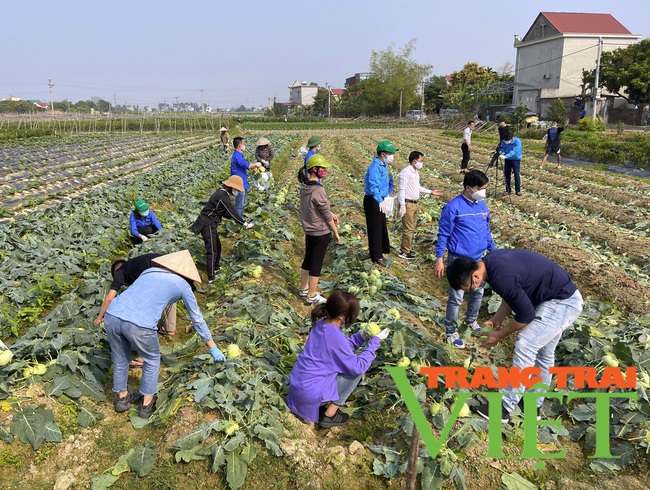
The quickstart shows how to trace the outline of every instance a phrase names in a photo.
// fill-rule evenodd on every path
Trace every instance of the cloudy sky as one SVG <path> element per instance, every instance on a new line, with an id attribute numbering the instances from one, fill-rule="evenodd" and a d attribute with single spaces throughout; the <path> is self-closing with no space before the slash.
<path id="1" fill-rule="evenodd" d="M 433 66 L 434 75 L 446 75 L 472 60 L 496 70 L 515 59 L 514 34 L 523 36 L 541 11 L 610 13 L 633 33 L 646 38 L 650 35 L 650 0 L 624 0 L 616 2 L 596 0 L 494 1 L 467 0 L 463 2 L 400 0 L 349 1 L 331 0 L 327 2 L 254 0 L 237 2 L 218 0 L 117 0 L 100 2 L 89 0 L 27 0 L 3 2 L 0 35 L 0 99 L 12 96 L 49 101 L 48 78 L 53 79 L 53 100 L 86 100 L 95 96 L 120 104 L 154 105 L 160 102 L 189 101 L 200 102 L 203 88 L 205 102 L 213 107 L 254 106 L 266 105 L 269 100 L 287 101 L 289 94 L 287 87 L 294 79 L 342 88 L 347 77 L 367 70 L 372 52 L 385 50 L 392 44 L 398 49 L 411 39 L 417 39 L 415 61 Z"/>

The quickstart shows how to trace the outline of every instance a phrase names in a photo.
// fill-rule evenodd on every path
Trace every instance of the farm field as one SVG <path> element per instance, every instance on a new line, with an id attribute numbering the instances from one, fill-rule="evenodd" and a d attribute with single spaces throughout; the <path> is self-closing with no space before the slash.
<path id="1" fill-rule="evenodd" d="M 350 423 L 322 432 L 290 415 L 284 403 L 290 370 L 309 333 L 308 308 L 298 297 L 298 273 L 305 239 L 299 222 L 297 170 L 303 161 L 298 150 L 313 133 L 302 131 L 264 133 L 277 153 L 272 168 L 275 184 L 268 192 L 250 192 L 246 213 L 256 226 L 247 231 L 233 223 L 222 224 L 222 272 L 212 285 L 203 284 L 196 295 L 219 348 L 237 342 L 243 356 L 216 365 L 195 335 L 181 307 L 178 336 L 164 339 L 158 410 L 149 421 L 141 421 L 135 412 L 114 413 L 110 356 L 104 334 L 92 324 L 109 285 L 110 263 L 118 257 L 190 249 L 204 278 L 205 253 L 202 241 L 188 230 L 208 196 L 228 175 L 231 157 L 214 148 L 216 136 L 206 133 L 178 136 L 88 136 L 34 139 L 0 147 L 1 255 L 0 337 L 11 348 L 14 358 L 0 369 L 0 475 L 1 488 L 351 488 L 403 488 L 413 423 L 389 374 L 381 368 L 407 355 L 413 362 L 407 376 L 437 436 L 448 420 L 456 395 L 448 390 L 426 388 L 426 378 L 417 374 L 418 365 L 510 365 L 512 342 L 485 352 L 469 332 L 462 332 L 469 348 L 459 351 L 446 346 L 437 320 L 443 316 L 448 283 L 432 276 L 439 211 L 461 188 L 459 139 L 420 129 L 321 130 L 322 153 L 333 165 L 325 184 L 334 212 L 340 217 L 341 244 L 329 248 L 321 284 L 326 293 L 337 287 L 353 290 L 362 301 L 361 322 L 379 322 L 393 331 L 349 404 Z M 418 488 L 606 488 L 645 489 L 650 475 L 650 405 L 641 372 L 650 372 L 650 182 L 591 169 L 550 164 L 539 170 L 540 152 L 528 149 L 524 140 L 521 197 L 502 196 L 502 183 L 490 187 L 488 200 L 496 246 L 535 250 L 567 268 L 586 299 L 585 311 L 557 348 L 558 365 L 603 367 L 602 356 L 612 352 L 623 366 L 638 367 L 637 401 L 616 398 L 611 404 L 610 431 L 613 459 L 589 459 L 595 448 L 595 404 L 588 398 L 566 405 L 549 400 L 542 411 L 548 419 L 561 418 L 562 428 L 541 428 L 539 450 L 549 453 L 567 449 L 565 458 L 545 460 L 546 469 L 536 469 L 537 459 L 520 459 L 524 431 L 520 420 L 502 432 L 507 459 L 487 459 L 487 422 L 472 416 L 458 420 L 436 460 L 420 446 Z M 425 152 L 422 185 L 445 192 L 443 197 L 423 199 L 414 240 L 417 262 L 398 260 L 396 249 L 377 281 L 368 259 L 363 210 L 363 177 L 379 140 L 390 139 L 400 150 L 392 166 L 395 177 L 412 149 Z M 135 199 L 143 197 L 166 228 L 136 249 L 128 241 L 128 215 Z M 481 139 L 475 146 L 470 167 L 486 170 L 495 143 Z M 498 299 L 486 294 L 481 321 L 498 307 Z M 391 246 L 398 248 L 402 225 L 390 221 Z M 262 132 L 244 134 L 249 150 Z M 137 386 L 139 370 L 133 370 L 130 385 Z M 429 412 L 432 403 L 441 408 L 434 417 Z"/>

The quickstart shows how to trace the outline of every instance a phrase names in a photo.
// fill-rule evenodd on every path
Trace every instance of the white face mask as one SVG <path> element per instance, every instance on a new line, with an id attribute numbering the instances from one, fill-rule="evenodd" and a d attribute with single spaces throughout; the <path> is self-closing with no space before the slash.
<path id="1" fill-rule="evenodd" d="M 321 148 L 321 145 L 318 145 L 315 150 L 316 153 L 320 152 Z"/>
<path id="2" fill-rule="evenodd" d="M 415 168 L 418 170 L 422 169 L 423 165 L 423 162 L 421 161 L 417 161 L 415 164 Z"/>
<path id="3" fill-rule="evenodd" d="M 486 197 L 486 189 L 482 189 L 477 191 L 472 194 L 472 199 L 475 201 L 481 201 L 485 199 Z"/>
<path id="4" fill-rule="evenodd" d="M 241 151 L 244 152 L 246 148 L 245 146 L 241 146 Z"/>
<path id="5" fill-rule="evenodd" d="M 394 160 L 394 155 L 390 154 L 387 154 L 386 158 L 385 156 L 385 163 L 387 164 L 391 164 Z"/>

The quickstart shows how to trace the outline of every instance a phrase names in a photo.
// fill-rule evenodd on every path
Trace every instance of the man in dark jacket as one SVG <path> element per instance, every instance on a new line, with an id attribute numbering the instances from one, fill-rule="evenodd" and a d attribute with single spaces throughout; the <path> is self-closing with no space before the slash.
<path id="1" fill-rule="evenodd" d="M 565 129 L 562 127 L 558 127 L 558 122 L 553 120 L 551 128 L 547 129 L 545 154 L 540 164 L 540 168 L 542 168 L 546 162 L 548 157 L 552 153 L 557 156 L 557 163 L 558 168 L 561 168 L 560 145 L 560 140 L 561 132 Z"/>
<path id="2" fill-rule="evenodd" d="M 213 193 L 197 219 L 190 229 L 196 234 L 201 234 L 204 240 L 207 254 L 206 263 L 208 279 L 208 283 L 212 283 L 215 275 L 220 269 L 221 244 L 218 235 L 217 228 L 223 217 L 233 220 L 247 228 L 251 228 L 254 225 L 245 221 L 236 211 L 232 203 L 230 196 L 235 196 L 240 192 L 244 192 L 244 187 L 242 177 L 235 175 L 231 175 L 223 184 L 222 188 Z"/>

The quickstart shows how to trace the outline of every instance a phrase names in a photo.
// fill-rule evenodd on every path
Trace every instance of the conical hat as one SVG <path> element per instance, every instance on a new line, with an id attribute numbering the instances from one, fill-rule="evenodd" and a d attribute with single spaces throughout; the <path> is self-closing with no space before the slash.
<path id="1" fill-rule="evenodd" d="M 222 126 L 220 129 L 221 132 L 223 132 L 227 131 L 227 128 Z"/>
<path id="2" fill-rule="evenodd" d="M 190 253 L 187 249 L 181 251 L 168 254 L 152 259 L 152 262 L 168 269 L 186 278 L 201 284 L 201 279 L 198 271 Z"/>

